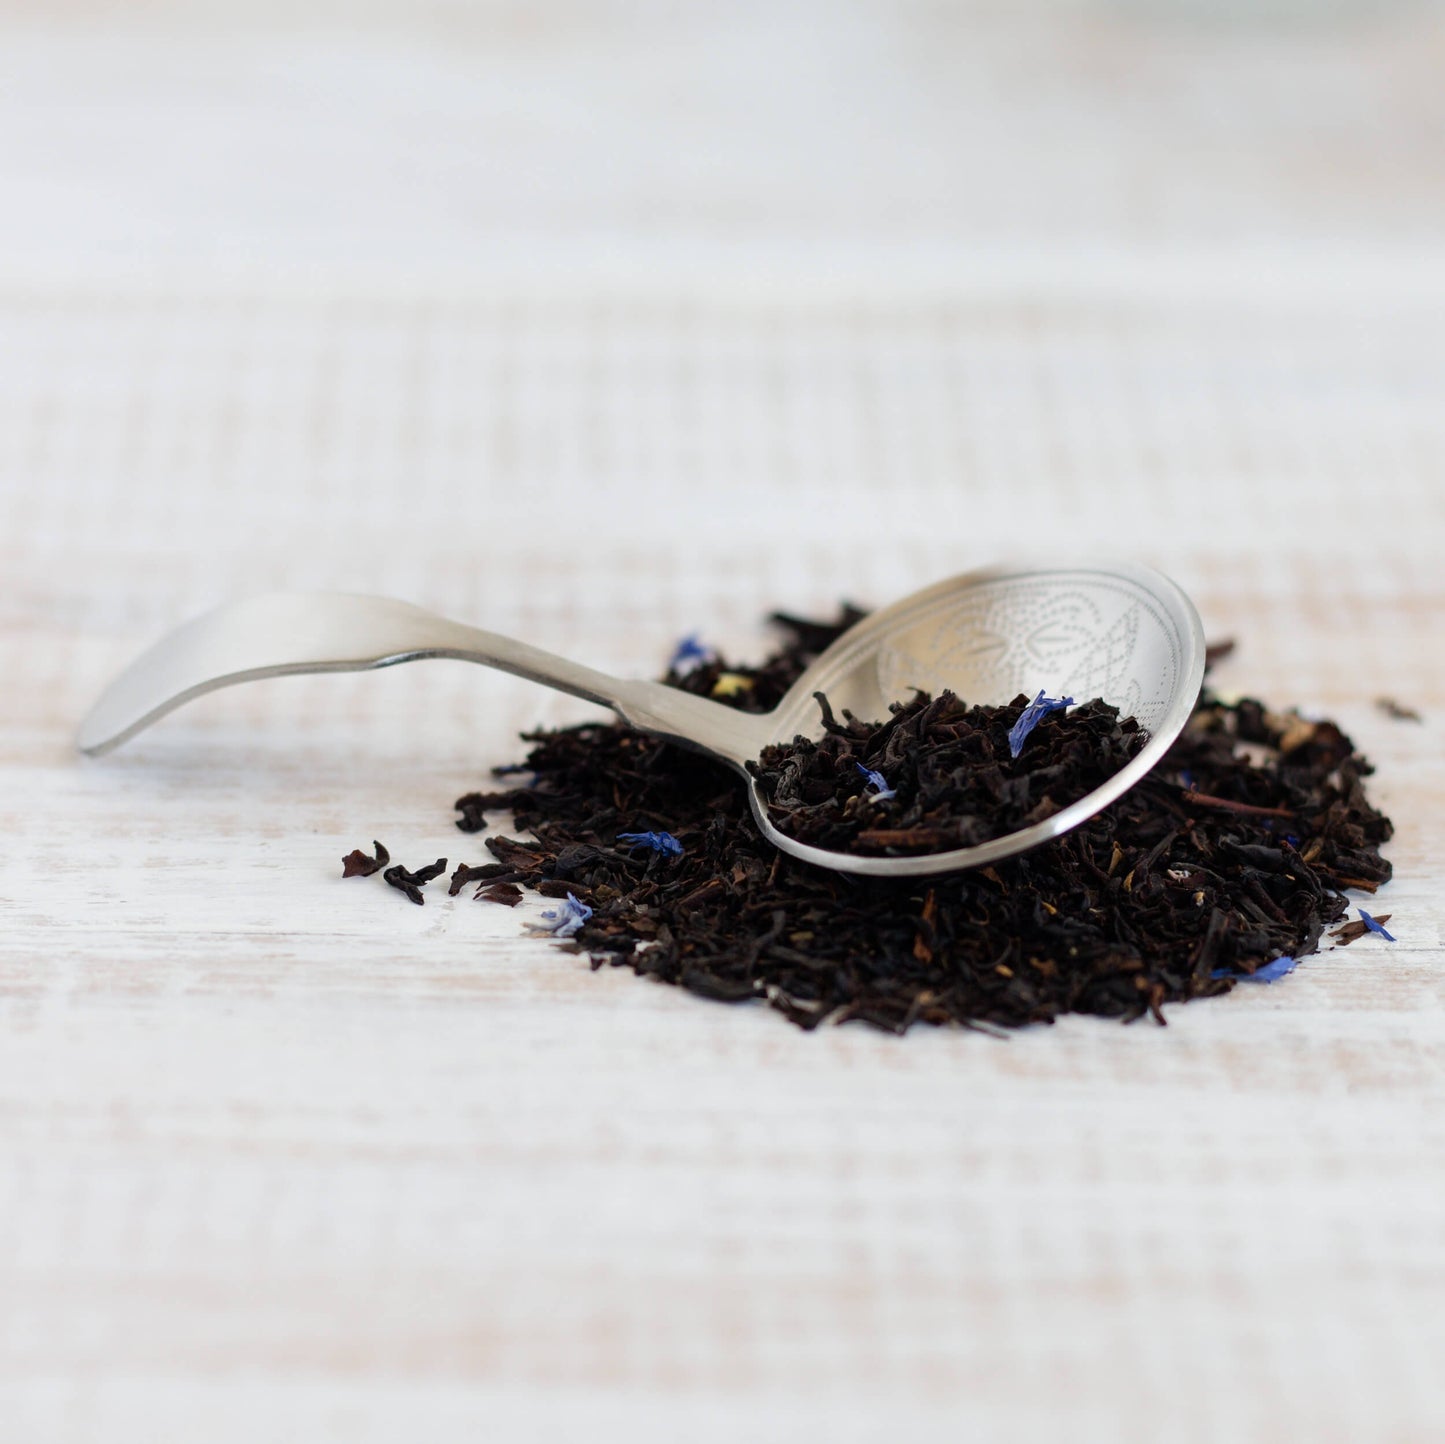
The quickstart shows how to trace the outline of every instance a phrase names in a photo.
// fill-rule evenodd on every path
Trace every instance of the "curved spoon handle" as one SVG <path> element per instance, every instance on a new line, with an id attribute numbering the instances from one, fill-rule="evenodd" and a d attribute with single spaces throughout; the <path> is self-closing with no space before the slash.
<path id="1" fill-rule="evenodd" d="M 611 708 L 631 725 L 709 752 L 739 768 L 759 752 L 770 736 L 766 720 L 657 683 L 619 679 L 507 637 L 452 621 L 415 606 L 388 598 L 346 593 L 272 593 L 226 604 L 172 631 L 132 663 L 104 692 L 81 724 L 77 741 L 82 752 L 104 754 L 186 701 L 227 685 L 285 674 L 365 670 L 431 656 L 479 662 Z"/>

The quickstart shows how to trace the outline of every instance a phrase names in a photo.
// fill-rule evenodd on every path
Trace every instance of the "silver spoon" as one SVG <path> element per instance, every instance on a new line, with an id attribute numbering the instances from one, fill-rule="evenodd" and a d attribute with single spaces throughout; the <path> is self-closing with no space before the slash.
<path id="1" fill-rule="evenodd" d="M 984 866 L 1059 837 L 1117 799 L 1159 761 L 1192 712 L 1204 674 L 1204 641 L 1200 619 L 1186 595 L 1168 579 L 1144 566 L 1116 565 L 1060 569 L 1019 566 L 980 569 L 929 587 L 865 618 L 826 649 L 769 714 L 748 714 L 656 682 L 621 680 L 509 638 L 454 622 L 399 600 L 340 593 L 277 593 L 229 603 L 174 630 L 134 662 L 105 691 L 81 725 L 77 744 L 90 755 L 107 752 L 186 701 L 228 684 L 292 673 L 362 670 L 433 656 L 480 662 L 609 707 L 631 726 L 702 751 L 730 764 L 746 778 L 753 815 L 763 833 L 778 849 L 815 864 L 855 874 L 902 877 Z M 791 839 L 770 821 L 765 798 L 745 767 L 768 745 L 822 732 L 816 691 L 863 719 L 878 720 L 914 687 L 936 692 L 947 686 L 971 703 L 1003 703 L 1020 693 L 1102 698 L 1138 720 L 1151 736 L 1139 754 L 1097 789 L 1043 821 L 970 848 L 906 857 L 865 857 L 826 850 Z"/>

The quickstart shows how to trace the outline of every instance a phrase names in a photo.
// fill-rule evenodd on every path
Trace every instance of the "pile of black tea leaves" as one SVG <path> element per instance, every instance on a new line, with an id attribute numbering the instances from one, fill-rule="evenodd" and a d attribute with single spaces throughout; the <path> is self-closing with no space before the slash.
<path id="1" fill-rule="evenodd" d="M 803 1028 L 855 1019 L 900 1034 L 917 1022 L 1000 1029 L 1050 1021 L 1069 1011 L 1133 1020 L 1149 1014 L 1162 1023 L 1165 1004 L 1218 995 L 1318 949 L 1323 932 L 1346 914 L 1345 888 L 1373 891 L 1392 875 L 1379 850 L 1393 829 L 1364 793 L 1370 766 L 1336 724 L 1273 711 L 1254 700 L 1225 701 L 1205 689 L 1189 723 L 1159 766 L 1095 817 L 1047 845 L 983 869 L 903 880 L 847 876 L 782 855 L 758 833 L 737 775 L 721 764 L 614 723 L 597 722 L 530 734 L 526 764 L 497 768 L 495 787 L 457 800 L 462 832 L 487 831 L 489 813 L 511 812 L 519 836 L 485 836 L 492 861 L 458 867 L 451 891 L 476 882 L 478 897 L 513 906 L 527 889 L 554 901 L 538 929 L 589 955 L 593 969 L 613 964 L 716 1001 L 763 1001 Z M 667 683 L 754 713 L 771 709 L 816 655 L 863 614 L 847 607 L 829 624 L 775 614 L 787 643 L 759 667 L 739 667 L 695 648 L 690 665 L 674 664 Z M 1076 732 L 1111 771 L 1143 741 L 1134 724 L 1096 701 L 1063 716 L 1042 715 L 1023 752 L 1053 730 L 1054 742 Z M 895 729 L 922 718 L 921 731 L 965 714 L 962 701 L 917 697 L 894 712 Z M 873 739 L 865 724 L 833 719 L 827 733 L 854 769 Z M 885 770 L 864 768 L 849 783 L 854 798 L 891 788 Z M 978 719 L 997 733 L 1016 725 L 1026 698 Z M 1015 788 L 1024 819 L 1037 804 L 1030 788 Z"/>

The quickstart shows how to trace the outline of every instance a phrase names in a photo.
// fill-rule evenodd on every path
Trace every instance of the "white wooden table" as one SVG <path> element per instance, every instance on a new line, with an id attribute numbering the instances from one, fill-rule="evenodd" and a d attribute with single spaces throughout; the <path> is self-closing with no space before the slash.
<path id="1" fill-rule="evenodd" d="M 558 8 L 528 26 L 497 11 L 412 15 L 378 3 L 353 30 L 273 12 L 155 10 L 142 31 L 8 14 L 0 191 L 0 1209 L 0 1436 L 8 1440 L 742 1440 L 1427 1441 L 1445 1436 L 1445 643 L 1445 200 L 1438 187 L 1442 41 L 1429 13 L 1261 36 L 1113 12 L 1031 23 L 855 10 L 609 20 Z M 232 593 L 281 585 L 386 591 L 621 671 L 655 672 L 684 631 L 757 656 L 764 611 L 873 601 L 1016 550 L 1135 556 L 1173 573 L 1238 650 L 1218 682 L 1337 716 L 1380 767 L 1372 792 L 1396 820 L 1395 880 L 1372 905 L 1397 933 L 1312 957 L 1286 982 L 1171 1011 L 1168 1029 L 1076 1018 L 1013 1037 L 795 1029 L 764 1009 L 714 1006 L 522 936 L 531 913 L 339 881 L 340 855 L 379 836 L 406 862 L 482 856 L 452 825 L 451 800 L 521 753 L 520 728 L 592 714 L 521 682 L 450 663 L 266 683 L 205 698 L 104 761 L 77 758 L 71 729 L 108 676 L 169 625 Z M 1424 724 L 1392 721 L 1373 705 L 1386 692 L 1424 713 Z"/>

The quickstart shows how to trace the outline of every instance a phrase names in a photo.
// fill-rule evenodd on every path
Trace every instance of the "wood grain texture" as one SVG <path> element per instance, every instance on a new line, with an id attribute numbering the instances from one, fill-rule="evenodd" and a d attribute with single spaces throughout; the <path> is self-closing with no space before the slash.
<path id="1" fill-rule="evenodd" d="M 1321 281 L 1241 284 L 1237 257 L 1165 265 L 1171 285 L 1133 285 L 1127 205 L 1099 202 L 1119 231 L 1101 262 L 1037 285 L 982 253 L 951 283 L 776 287 L 641 284 L 568 296 L 399 266 L 382 282 L 296 283 L 305 226 L 269 220 L 275 275 L 116 274 L 126 238 L 94 253 L 94 276 L 38 278 L 12 236 L 0 249 L 0 1218 L 0 1434 L 17 1440 L 880 1439 L 1427 1442 L 1445 1431 L 1445 686 L 1440 629 L 1445 613 L 1445 286 L 1405 289 L 1384 244 L 1324 261 Z M 1396 820 L 1395 879 L 1375 902 L 1399 938 L 1322 952 L 1282 983 L 1171 1011 L 1169 1028 L 1072 1019 L 1007 1040 L 920 1030 L 900 1041 L 845 1026 L 806 1037 L 763 1009 L 707 1004 L 523 935 L 536 901 L 512 911 L 432 893 L 419 909 L 375 880 L 341 881 L 341 854 L 378 836 L 406 863 L 481 857 L 451 823 L 451 800 L 520 752 L 519 729 L 593 714 L 523 683 L 450 662 L 254 685 L 202 699 L 101 762 L 72 753 L 73 725 L 111 674 L 170 625 L 232 593 L 278 585 L 382 590 L 623 672 L 653 673 L 686 630 L 757 655 L 765 610 L 875 601 L 1020 548 L 1133 556 L 1165 568 L 1197 598 L 1210 634 L 1240 640 L 1218 683 L 1335 715 L 1380 766 L 1373 792 Z M 1384 38 L 1362 48 L 1277 40 L 1295 95 L 1377 95 Z M 1116 19 L 1080 49 L 1028 61 L 1002 31 L 983 42 L 1116 125 L 1107 87 L 1079 75 L 1129 51 Z M 842 199 L 825 176 L 778 223 L 793 238 Z M 1361 181 L 1311 193 L 1370 237 Z M 1251 78 L 1254 50 L 1241 36 L 1213 41 L 1215 74 Z M 126 94 L 148 73 L 183 96 L 161 45 L 115 81 Z M 1423 215 L 1407 146 L 1388 216 Z M 1287 156 L 1254 77 L 1262 155 Z M 27 40 L 92 64 L 84 33 Z M 1374 706 L 1385 692 L 1422 711 L 1424 723 L 1393 722 Z M 1113 142 L 1151 176 L 1164 162 L 1121 135 Z M 336 38 L 342 69 L 369 52 Z"/>

